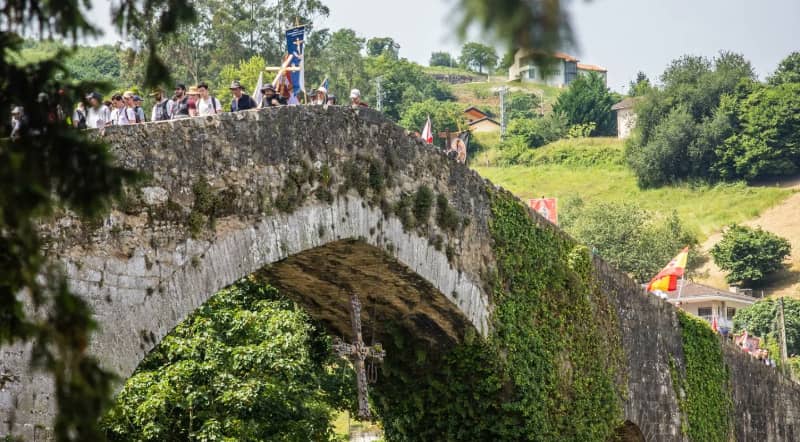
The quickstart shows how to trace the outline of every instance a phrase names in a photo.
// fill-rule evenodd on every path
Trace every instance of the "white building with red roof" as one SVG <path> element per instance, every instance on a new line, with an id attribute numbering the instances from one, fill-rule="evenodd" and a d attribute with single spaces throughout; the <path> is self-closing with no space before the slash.
<path id="1" fill-rule="evenodd" d="M 667 302 L 672 304 L 691 314 L 695 315 L 711 323 L 715 319 L 720 330 L 726 332 L 733 329 L 733 317 L 738 310 L 753 304 L 758 300 L 750 295 L 750 291 L 733 289 L 728 291 L 689 281 L 679 280 L 677 289 L 665 293 Z"/>
<path id="2" fill-rule="evenodd" d="M 551 55 L 554 59 L 552 64 L 544 69 L 535 63 L 535 58 L 543 56 L 535 51 L 519 49 L 515 55 L 514 63 L 509 69 L 509 81 L 519 80 L 529 82 L 536 82 L 558 87 L 563 87 L 568 85 L 580 75 L 587 75 L 594 72 L 601 76 L 605 81 L 607 78 L 607 70 L 601 66 L 580 63 L 578 58 L 562 52 L 557 52 Z"/>

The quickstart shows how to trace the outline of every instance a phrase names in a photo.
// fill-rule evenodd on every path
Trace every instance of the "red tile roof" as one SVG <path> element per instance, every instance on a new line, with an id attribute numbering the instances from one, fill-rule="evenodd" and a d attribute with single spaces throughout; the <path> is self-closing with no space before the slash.
<path id="1" fill-rule="evenodd" d="M 683 281 L 683 289 L 680 291 L 681 299 L 685 300 L 721 297 L 746 302 L 755 302 L 756 298 L 742 294 L 719 289 L 709 286 L 688 281 Z M 679 290 L 666 292 L 669 299 L 676 300 L 678 297 Z M 679 279 L 678 284 L 679 289 L 682 283 Z"/>
<path id="2" fill-rule="evenodd" d="M 556 52 L 552 55 L 556 58 L 562 59 L 569 62 L 577 62 L 580 61 L 576 58 L 572 56 L 562 52 Z"/>
<path id="3" fill-rule="evenodd" d="M 578 63 L 576 67 L 580 70 L 584 70 L 602 72 L 607 72 L 607 69 L 600 66 L 588 64 L 584 64 Z"/>

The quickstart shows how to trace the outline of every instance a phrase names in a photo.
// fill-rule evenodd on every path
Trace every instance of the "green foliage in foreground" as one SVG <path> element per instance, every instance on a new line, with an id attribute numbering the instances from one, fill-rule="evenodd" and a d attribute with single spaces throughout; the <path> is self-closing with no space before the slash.
<path id="1" fill-rule="evenodd" d="M 586 244 L 607 261 L 641 283 L 647 282 L 661 270 L 683 247 L 696 245 L 698 241 L 694 234 L 688 231 L 675 212 L 663 218 L 651 212 L 646 211 L 634 203 L 593 202 L 585 205 L 579 199 L 577 203 L 573 203 L 562 209 L 561 225 L 580 242 Z"/>
<path id="2" fill-rule="evenodd" d="M 738 310 L 734 318 L 734 332 L 740 332 L 746 329 L 749 334 L 766 339 L 770 342 L 779 343 L 779 332 L 778 317 L 779 301 L 775 299 L 763 299 L 751 305 Z M 800 355 L 800 300 L 789 298 L 784 298 L 784 316 L 786 329 L 787 347 L 788 355 Z M 774 360 L 779 360 L 779 353 L 770 352 Z"/>
<path id="3" fill-rule="evenodd" d="M 545 196 L 559 198 L 561 203 L 578 197 L 584 201 L 629 202 L 638 204 L 642 209 L 667 217 L 675 210 L 688 230 L 697 233 L 700 240 L 727 225 L 741 222 L 756 216 L 766 209 L 782 201 L 792 194 L 792 190 L 775 187 L 752 187 L 742 183 L 718 184 L 714 185 L 687 183 L 654 189 L 640 189 L 637 185 L 636 177 L 629 169 L 618 164 L 623 161 L 622 144 L 619 140 L 607 138 L 591 138 L 585 139 L 563 140 L 531 151 L 530 158 L 526 162 L 531 166 L 486 167 L 487 162 L 497 165 L 499 153 L 493 140 L 484 139 L 482 143 L 483 151 L 476 153 L 472 160 L 473 168 L 483 176 L 511 191 L 523 199 Z"/>
<path id="4" fill-rule="evenodd" d="M 280 297 L 274 289 L 247 278 L 215 295 L 172 332 L 147 356 L 119 394 L 115 404 L 102 422 L 109 439 L 121 441 L 180 441 L 184 440 L 315 441 L 334 439 L 331 425 L 333 410 L 347 407 L 354 396 L 352 370 L 342 367 L 346 362 L 332 355 L 329 339 L 310 323 L 309 317 L 291 302 Z"/>
<path id="5" fill-rule="evenodd" d="M 791 254 L 791 245 L 789 241 L 770 232 L 762 230 L 760 227 L 755 229 L 745 226 L 733 224 L 723 234 L 722 240 L 713 247 L 710 252 L 716 264 L 723 270 L 728 272 L 726 279 L 729 283 L 740 282 L 750 285 L 762 281 L 770 274 L 783 268 L 783 260 Z"/>
<path id="6" fill-rule="evenodd" d="M 733 404 L 731 396 L 730 375 L 727 365 L 724 363 L 720 338 L 710 327 L 707 322 L 682 311 L 678 311 L 685 362 L 685 373 L 681 373 L 670 360 L 674 388 L 679 399 L 679 406 L 685 419 L 684 431 L 692 441 L 718 442 L 726 442 L 730 440 L 733 422 L 732 418 Z"/>
<path id="7" fill-rule="evenodd" d="M 494 334 L 485 340 L 473 335 L 449 351 L 434 349 L 397 328 L 385 342 L 389 356 L 374 394 L 375 404 L 381 415 L 388 440 L 402 441 L 421 440 L 477 441 L 512 440 L 565 441 L 608 441 L 621 421 L 621 394 L 615 383 L 623 357 L 615 311 L 596 285 L 589 251 L 548 226 L 538 226 L 518 200 L 504 192 L 492 194 L 492 218 L 490 226 L 499 265 L 491 287 L 496 309 L 492 320 Z"/>

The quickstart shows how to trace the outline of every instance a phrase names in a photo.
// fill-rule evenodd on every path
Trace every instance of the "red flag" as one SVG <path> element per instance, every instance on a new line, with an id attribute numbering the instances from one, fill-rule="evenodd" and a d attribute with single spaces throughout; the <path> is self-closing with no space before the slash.
<path id="1" fill-rule="evenodd" d="M 432 124 L 431 123 L 430 117 L 428 115 L 427 121 L 425 125 L 421 134 L 421 136 L 422 140 L 429 144 L 433 144 Z"/>
<path id="2" fill-rule="evenodd" d="M 712 319 L 711 328 L 716 332 L 718 332 L 718 325 L 717 318 L 715 315 Z"/>

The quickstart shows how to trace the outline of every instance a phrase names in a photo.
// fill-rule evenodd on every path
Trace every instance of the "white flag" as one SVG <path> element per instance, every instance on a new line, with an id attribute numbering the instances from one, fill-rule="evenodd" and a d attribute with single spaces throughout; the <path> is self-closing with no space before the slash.
<path id="1" fill-rule="evenodd" d="M 427 143 L 429 144 L 433 144 L 432 124 L 429 116 L 428 115 L 427 121 L 424 127 L 421 135 L 421 139 Z"/>
<path id="2" fill-rule="evenodd" d="M 261 105 L 261 102 L 263 98 L 263 94 L 261 90 L 263 85 L 263 72 L 260 72 L 256 88 L 253 92 L 253 99 L 260 109 Z"/>

